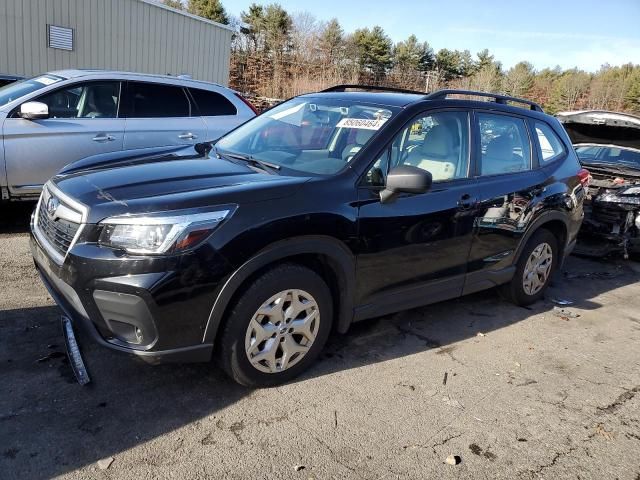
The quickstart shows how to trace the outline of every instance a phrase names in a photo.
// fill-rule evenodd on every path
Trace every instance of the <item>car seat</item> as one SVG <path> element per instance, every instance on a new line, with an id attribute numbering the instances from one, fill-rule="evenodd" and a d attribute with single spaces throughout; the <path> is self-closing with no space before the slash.
<path id="1" fill-rule="evenodd" d="M 485 154 L 482 157 L 482 162 L 481 173 L 485 175 L 497 174 L 521 171 L 526 169 L 524 162 L 523 157 L 514 152 L 514 144 L 511 138 L 506 135 L 501 135 L 492 139 L 487 145 Z"/>
<path id="2" fill-rule="evenodd" d="M 426 133 L 424 141 L 422 145 L 415 146 L 410 150 L 404 163 L 415 166 L 430 172 L 434 180 L 447 180 L 455 177 L 456 173 L 456 167 L 459 157 L 454 146 L 454 137 L 451 130 L 443 125 L 436 125 Z"/>
<path id="3" fill-rule="evenodd" d="M 373 135 L 375 132 L 375 130 L 362 129 L 356 129 L 354 143 L 349 144 L 343 149 L 342 154 L 342 158 L 345 162 L 349 162 L 361 149 Z"/>

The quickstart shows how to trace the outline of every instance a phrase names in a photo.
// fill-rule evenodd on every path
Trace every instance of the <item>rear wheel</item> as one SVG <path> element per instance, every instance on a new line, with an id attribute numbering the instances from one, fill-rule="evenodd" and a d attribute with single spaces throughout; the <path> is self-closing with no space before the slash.
<path id="1" fill-rule="evenodd" d="M 558 262 L 558 242 L 555 236 L 548 230 L 540 229 L 528 240 L 519 258 L 514 276 L 510 282 L 500 287 L 501 294 L 508 300 L 518 305 L 525 306 L 533 303 L 542 297 Z"/>
<path id="2" fill-rule="evenodd" d="M 312 270 L 296 264 L 283 264 L 268 271 L 253 282 L 236 302 L 225 323 L 220 339 L 218 353 L 223 369 L 238 383 L 252 387 L 263 387 L 274 386 L 290 380 L 304 371 L 316 359 L 328 337 L 332 321 L 332 303 L 330 291 L 321 277 Z"/>

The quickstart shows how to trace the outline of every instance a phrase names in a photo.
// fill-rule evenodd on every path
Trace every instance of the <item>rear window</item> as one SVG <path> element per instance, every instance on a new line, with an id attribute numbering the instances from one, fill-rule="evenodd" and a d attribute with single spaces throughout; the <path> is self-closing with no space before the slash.
<path id="1" fill-rule="evenodd" d="M 196 104 L 201 116 L 212 116 L 235 115 L 237 114 L 237 109 L 229 100 L 222 95 L 216 92 L 200 89 L 190 88 L 189 90 Z"/>
<path id="2" fill-rule="evenodd" d="M 134 82 L 130 82 L 128 86 L 128 94 L 130 101 L 130 106 L 131 110 L 128 116 L 132 118 L 156 118 L 187 117 L 191 115 L 191 108 L 189 100 L 183 88 L 167 85 L 150 83 Z"/>
<path id="3" fill-rule="evenodd" d="M 547 163 L 554 160 L 563 154 L 564 150 L 563 144 L 556 134 L 555 134 L 550 126 L 542 122 L 536 121 L 535 124 L 536 135 L 540 148 L 541 157 L 542 163 Z"/>

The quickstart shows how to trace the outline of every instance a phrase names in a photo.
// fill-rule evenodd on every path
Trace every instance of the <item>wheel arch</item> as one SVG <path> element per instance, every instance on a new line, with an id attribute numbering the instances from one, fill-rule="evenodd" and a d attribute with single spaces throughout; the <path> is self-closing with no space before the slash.
<path id="1" fill-rule="evenodd" d="M 334 328 L 344 334 L 353 320 L 353 309 L 355 282 L 355 259 L 352 253 L 343 242 L 328 236 L 315 235 L 290 238 L 276 242 L 263 249 L 244 263 L 228 277 L 217 295 L 206 324 L 203 343 L 214 343 L 219 329 L 229 309 L 241 291 L 241 287 L 267 269 L 279 264 L 289 262 L 301 264 L 315 271 L 324 279 L 332 294 L 334 305 Z"/>
<path id="2" fill-rule="evenodd" d="M 539 215 L 531 224 L 523 237 L 519 243 L 514 256 L 514 264 L 517 263 L 526 244 L 533 234 L 540 229 L 544 228 L 550 231 L 558 240 L 559 255 L 560 261 L 558 265 L 560 266 L 564 258 L 564 254 L 567 244 L 569 228 L 568 221 L 565 214 L 557 211 L 547 211 Z"/>

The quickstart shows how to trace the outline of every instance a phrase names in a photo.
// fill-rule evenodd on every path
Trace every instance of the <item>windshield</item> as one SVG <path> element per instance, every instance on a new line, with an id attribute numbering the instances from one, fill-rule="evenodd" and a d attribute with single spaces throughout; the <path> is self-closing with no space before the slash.
<path id="1" fill-rule="evenodd" d="M 593 145 L 584 145 L 575 147 L 576 152 L 581 163 L 588 164 L 606 163 L 607 164 L 617 165 L 621 167 L 634 168 L 640 168 L 640 150 L 631 149 L 613 146 Z"/>
<path id="2" fill-rule="evenodd" d="M 45 87 L 63 80 L 65 78 L 54 75 L 47 74 L 36 77 L 12 83 L 0 88 L 0 107 L 1 107 L 25 95 L 29 94 Z"/>
<path id="3" fill-rule="evenodd" d="M 216 148 L 220 154 L 233 154 L 302 172 L 325 175 L 330 175 L 343 169 L 389 119 L 397 113 L 397 108 L 367 104 L 355 104 L 348 101 L 334 99 L 303 97 L 290 100 L 268 111 L 230 133 L 217 143 Z"/>

